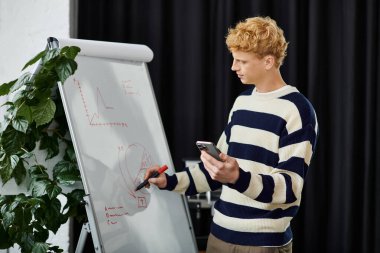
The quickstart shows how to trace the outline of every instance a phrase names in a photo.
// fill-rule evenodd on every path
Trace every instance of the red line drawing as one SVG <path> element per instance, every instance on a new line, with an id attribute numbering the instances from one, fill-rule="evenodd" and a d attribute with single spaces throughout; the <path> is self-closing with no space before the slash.
<path id="1" fill-rule="evenodd" d="M 105 216 L 107 220 L 107 224 L 109 225 L 113 225 L 118 224 L 118 221 L 124 216 L 130 215 L 129 214 L 129 212 L 125 210 L 125 207 L 123 206 L 105 206 Z"/>
<path id="2" fill-rule="evenodd" d="M 109 106 L 106 104 L 102 95 L 99 88 L 97 88 L 96 96 L 96 100 L 97 104 L 96 107 L 96 113 L 93 113 L 92 118 L 91 116 L 90 124 L 93 124 L 95 116 L 98 121 L 100 117 L 100 113 L 99 110 L 101 104 L 102 106 L 102 108 L 106 110 L 112 110 L 115 108 L 110 106 Z"/>
<path id="3" fill-rule="evenodd" d="M 138 197 L 138 207 L 141 208 L 146 208 L 147 206 L 147 205 L 145 197 Z"/>
<path id="4" fill-rule="evenodd" d="M 95 112 L 90 112 L 86 98 L 81 84 L 80 81 L 74 78 L 73 81 L 74 81 L 74 85 L 78 87 L 82 102 L 83 106 L 85 110 L 85 114 L 89 122 L 90 127 L 91 126 L 108 126 L 112 127 L 117 126 L 124 127 L 128 127 L 128 124 L 125 122 L 107 121 L 103 121 L 102 114 L 107 114 L 108 109 L 109 110 L 114 110 L 115 108 L 107 104 L 99 88 L 97 88 L 96 93 L 96 107 Z"/>
<path id="5" fill-rule="evenodd" d="M 128 201 L 133 207 L 128 208 L 130 214 L 132 215 L 137 212 L 141 209 L 146 209 L 150 201 L 150 194 L 147 189 L 144 188 L 136 192 L 135 189 L 141 182 L 144 176 L 146 168 L 152 166 L 153 164 L 151 156 L 147 150 L 144 146 L 138 143 L 134 143 L 125 148 L 123 145 L 118 146 L 118 154 L 119 168 L 124 182 L 127 189 L 127 196 L 129 196 Z"/>
<path id="6" fill-rule="evenodd" d="M 139 95 L 140 97 L 140 93 L 138 89 L 133 85 L 131 80 L 123 80 L 122 83 L 124 91 L 124 94 L 127 95 Z"/>

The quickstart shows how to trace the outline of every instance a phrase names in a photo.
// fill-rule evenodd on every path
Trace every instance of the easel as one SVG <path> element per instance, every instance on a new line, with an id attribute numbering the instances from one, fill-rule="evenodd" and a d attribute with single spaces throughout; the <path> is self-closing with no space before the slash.
<path id="1" fill-rule="evenodd" d="M 93 241 L 94 247 L 96 253 L 103 253 L 104 251 L 100 243 L 100 242 L 96 227 L 95 220 L 93 213 L 93 208 L 89 194 L 83 197 L 82 202 L 85 206 L 88 219 L 88 222 L 84 223 L 83 225 L 75 252 L 76 253 L 82 253 L 84 248 L 88 233 L 91 233 Z M 50 37 L 47 40 L 47 45 L 45 49 L 50 50 L 59 48 L 59 42 L 56 38 Z M 41 63 L 41 58 L 33 71 L 30 79 L 33 80 L 38 72 L 40 71 L 42 66 Z"/>
<path id="2" fill-rule="evenodd" d="M 58 85 L 79 166 L 86 195 L 81 202 L 85 205 L 88 221 L 82 228 L 76 252 L 80 253 L 86 250 L 85 244 L 87 233 L 91 232 L 94 246 L 93 252 L 152 252 L 156 251 L 172 253 L 183 252 L 197 252 L 190 214 L 184 196 L 158 191 L 153 194 L 145 196 L 126 195 L 125 190 L 133 184 L 135 175 L 129 175 L 128 161 L 135 161 L 134 153 L 129 153 L 130 157 L 123 156 L 127 153 L 126 145 L 130 146 L 136 142 L 144 142 L 131 150 L 140 152 L 140 146 L 155 146 L 163 148 L 152 148 L 152 153 L 144 151 L 143 156 L 147 164 L 155 157 L 170 163 L 171 159 L 148 70 L 147 64 L 153 57 L 153 52 L 144 45 L 62 38 L 57 41 L 51 39 L 51 44 L 60 47 L 74 45 L 82 49 L 77 61 L 80 66 L 75 74 L 75 78 L 69 78 L 64 86 L 59 82 Z M 111 111 L 112 113 L 94 114 L 94 110 L 88 110 L 86 106 L 95 110 L 101 105 L 98 100 L 102 95 L 101 91 L 123 109 Z M 125 83 L 131 81 L 139 93 L 127 93 Z M 88 124 L 92 126 L 94 122 L 92 116 L 100 116 L 96 124 L 116 127 L 95 127 L 88 131 Z M 144 224 L 158 224 L 146 231 Z M 95 135 L 108 136 L 107 138 L 94 138 Z M 125 132 L 126 118 L 130 124 Z M 126 106 L 126 95 L 130 104 Z M 174 215 L 163 215 L 171 211 Z M 128 99 L 138 94 L 138 98 Z M 157 129 L 154 133 L 148 129 Z M 136 110 L 141 111 L 137 117 Z M 141 213 L 132 217 L 135 212 Z M 84 81 L 82 86 L 78 80 Z M 130 230 L 131 226 L 138 230 Z M 150 202 L 149 209 L 145 212 Z M 149 202 L 151 196 L 153 201 Z"/>
<path id="3" fill-rule="evenodd" d="M 83 224 L 75 253 L 82 253 L 84 248 L 88 233 L 91 233 L 93 241 L 95 252 L 103 252 L 99 239 L 98 234 L 96 228 L 95 221 L 92 210 L 92 206 L 91 201 L 88 195 L 83 197 L 83 201 L 85 205 L 87 216 L 89 221 Z M 91 231 L 91 228 L 95 228 L 93 229 Z"/>

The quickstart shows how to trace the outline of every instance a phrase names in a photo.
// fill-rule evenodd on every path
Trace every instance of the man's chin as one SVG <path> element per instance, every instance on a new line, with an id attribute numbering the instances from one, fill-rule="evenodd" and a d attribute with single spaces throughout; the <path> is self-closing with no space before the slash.
<path id="1" fill-rule="evenodd" d="M 246 85 L 250 85 L 250 83 L 249 83 L 245 80 L 241 80 L 243 79 L 240 80 L 242 84 Z"/>

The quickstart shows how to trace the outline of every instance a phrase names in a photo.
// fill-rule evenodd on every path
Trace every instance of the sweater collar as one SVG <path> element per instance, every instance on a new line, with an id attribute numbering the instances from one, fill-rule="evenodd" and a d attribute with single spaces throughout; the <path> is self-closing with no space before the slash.
<path id="1" fill-rule="evenodd" d="M 269 99 L 278 98 L 294 92 L 300 92 L 294 86 L 288 85 L 286 85 L 276 90 L 268 92 L 257 92 L 256 88 L 253 89 L 252 94 L 255 98 L 262 99 Z"/>

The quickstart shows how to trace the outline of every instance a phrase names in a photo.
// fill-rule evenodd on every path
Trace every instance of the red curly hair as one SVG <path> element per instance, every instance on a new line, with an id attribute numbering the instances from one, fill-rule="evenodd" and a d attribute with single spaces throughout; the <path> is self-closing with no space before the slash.
<path id="1" fill-rule="evenodd" d="M 249 18 L 244 21 L 238 23 L 235 28 L 230 28 L 226 37 L 226 43 L 230 52 L 236 51 L 251 52 L 255 53 L 260 59 L 267 55 L 272 55 L 275 59 L 275 65 L 277 68 L 281 66 L 285 57 L 288 44 L 284 36 L 283 31 L 280 27 L 278 27 L 275 21 L 269 17 L 256 17 L 252 18 Z"/>

